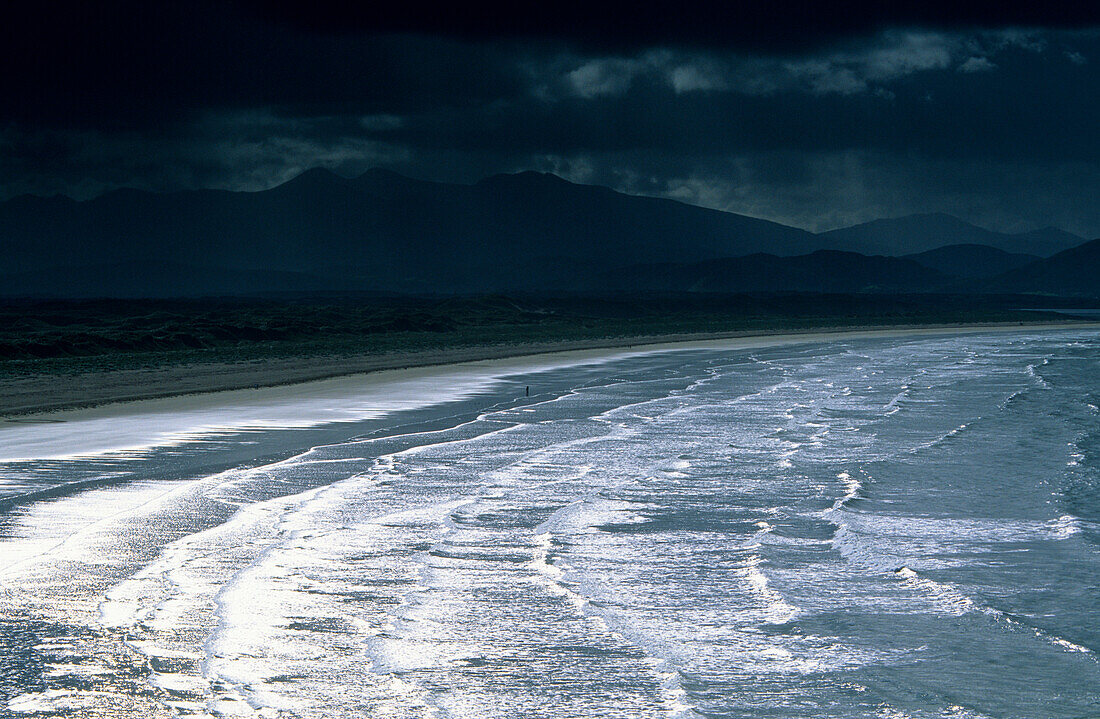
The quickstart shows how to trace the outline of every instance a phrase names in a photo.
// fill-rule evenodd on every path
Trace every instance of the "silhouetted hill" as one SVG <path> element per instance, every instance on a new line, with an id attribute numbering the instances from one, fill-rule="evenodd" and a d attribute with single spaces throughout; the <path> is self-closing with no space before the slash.
<path id="1" fill-rule="evenodd" d="M 923 252 L 945 246 L 962 244 L 990 246 L 1010 253 L 1022 253 L 1047 256 L 1080 244 L 1084 239 L 1063 231 L 1052 228 L 1017 234 L 999 233 L 972 225 L 952 216 L 940 213 L 912 215 L 898 218 L 876 220 L 851 227 L 821 233 L 819 237 L 831 248 L 871 255 L 876 254 L 902 256 Z"/>
<path id="2" fill-rule="evenodd" d="M 489 177 L 473 185 L 421 181 L 378 169 L 352 179 L 314 168 L 275 188 L 259 192 L 199 191 L 155 193 L 122 188 L 88 201 L 21 196 L 0 204 L 0 295 L 161 297 L 315 291 L 425 293 L 544 292 L 592 292 L 633 285 L 680 290 L 746 286 L 785 290 L 900 288 L 928 291 L 944 286 L 944 277 L 882 258 L 808 253 L 825 248 L 875 255 L 908 254 L 962 242 L 987 246 L 987 250 L 947 249 L 915 259 L 945 273 L 960 277 L 979 267 L 1007 269 L 1009 261 L 989 247 L 1013 252 L 1021 246 L 1043 256 L 1077 243 L 1079 238 L 1053 228 L 1019 235 L 996 234 L 945 215 L 923 215 L 880 221 L 818 235 L 772 222 L 663 199 L 628 195 L 603 187 L 574 184 L 553 175 L 531 172 Z M 793 263 L 776 263 L 774 258 L 810 255 Z M 725 266 L 728 278 L 704 274 Z M 740 264 L 728 259 L 761 254 Z M 628 277 L 618 279 L 616 268 L 626 268 Z"/>
<path id="3" fill-rule="evenodd" d="M 498 289 L 554 289 L 554 277 L 543 277 L 542 266 L 567 261 L 578 267 L 611 267 L 633 262 L 694 261 L 766 251 L 785 256 L 812 250 L 817 240 L 811 233 L 770 222 L 661 199 L 624 195 L 603 187 L 576 185 L 551 175 L 527 173 L 494 176 L 474 185 L 424 182 L 379 170 L 348 180 L 325 170 L 311 170 L 278 187 L 255 193 L 204 190 L 163 194 L 121 189 L 82 203 L 59 198 L 20 197 L 0 204 L 0 238 L 3 244 L 3 274 L 22 274 L 22 289 L 33 290 L 31 279 L 56 267 L 197 265 L 261 272 L 293 272 L 327 279 L 337 288 L 415 292 L 488 291 Z M 117 288 L 122 297 L 143 291 L 139 283 Z M 125 286 L 130 275 L 117 273 Z"/>
<path id="4" fill-rule="evenodd" d="M 991 291 L 1002 291 L 1050 294 L 1068 296 L 1100 297 L 1100 238 L 1005 273 L 989 281 L 985 287 Z"/>
<path id="5" fill-rule="evenodd" d="M 1040 256 L 1048 256 L 1057 252 L 1075 247 L 1085 242 L 1085 238 L 1054 227 L 1046 227 L 1037 230 L 1008 235 L 1016 243 L 1014 247 L 1010 241 L 1009 246 L 1001 248 L 1008 251 L 1025 254 L 1036 254 Z M 1042 248 L 1049 248 L 1053 251 L 1037 251 Z"/>
<path id="6" fill-rule="evenodd" d="M 699 263 L 644 265 L 632 267 L 607 278 L 607 283 L 625 291 L 669 291 L 682 290 L 719 293 L 761 292 L 806 292 L 829 293 L 876 292 L 929 292 L 943 289 L 951 284 L 951 278 L 908 259 L 826 250 L 820 250 L 809 254 L 792 257 L 781 257 L 762 253 Z"/>
<path id="7" fill-rule="evenodd" d="M 992 277 L 1040 259 L 1038 255 L 1006 252 L 993 247 L 971 244 L 961 244 L 942 247 L 924 252 L 904 256 L 922 265 L 950 276 L 962 278 L 975 278 Z"/>

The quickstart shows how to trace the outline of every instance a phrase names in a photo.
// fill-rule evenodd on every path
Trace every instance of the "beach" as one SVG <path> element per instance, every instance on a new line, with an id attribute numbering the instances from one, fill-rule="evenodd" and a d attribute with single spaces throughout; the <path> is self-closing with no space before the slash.
<path id="1" fill-rule="evenodd" d="M 351 356 L 276 357 L 243 361 L 183 362 L 146 368 L 110 369 L 70 372 L 41 372 L 9 377 L 0 382 L 0 422 L 33 421 L 36 416 L 66 410 L 162 398 L 289 385 L 358 374 L 560 353 L 591 353 L 629 349 L 641 352 L 654 347 L 688 346 L 737 341 L 759 343 L 810 342 L 872 334 L 941 333 L 1018 330 L 1031 328 L 1090 327 L 1098 323 L 1053 320 L 1044 322 L 972 323 L 825 327 L 796 331 L 786 330 L 672 334 L 486 345 L 444 349 L 399 351 Z"/>
<path id="2" fill-rule="evenodd" d="M 1076 717 L 1096 713 L 1097 592 L 1097 326 L 903 329 L 740 337 L 569 351 L 370 372 L 277 386 L 165 397 L 25 416 L 0 426 L 0 660 L 5 670 L 0 699 L 12 715 L 139 717 L 583 716 L 868 719 L 880 717 Z"/>

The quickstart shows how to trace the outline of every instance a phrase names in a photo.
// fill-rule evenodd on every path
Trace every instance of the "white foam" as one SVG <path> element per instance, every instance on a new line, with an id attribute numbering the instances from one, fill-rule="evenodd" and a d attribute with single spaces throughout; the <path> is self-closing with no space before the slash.
<path id="1" fill-rule="evenodd" d="M 764 611 L 762 615 L 762 622 L 768 624 L 786 624 L 801 614 L 800 610 L 786 601 L 780 594 L 770 587 L 768 579 L 762 570 L 763 560 L 757 556 L 753 556 L 749 562 L 745 574 L 746 579 L 753 592 L 764 602 Z M 768 528 L 761 531 L 770 531 Z"/>
<path id="2" fill-rule="evenodd" d="M 75 692 L 58 690 L 49 690 L 44 692 L 28 693 L 16 696 L 10 699 L 7 704 L 8 710 L 20 714 L 40 714 L 57 712 L 73 707 L 72 703 L 66 700 Z"/>
<path id="3" fill-rule="evenodd" d="M 850 582 L 869 582 L 913 604 L 902 610 L 989 613 L 955 586 L 931 582 L 920 573 L 937 566 L 949 542 L 1068 536 L 1080 530 L 1075 517 L 1024 523 L 882 515 L 882 504 L 852 502 L 862 489 L 857 471 L 871 455 L 869 431 L 848 435 L 871 409 L 879 422 L 886 396 L 856 390 L 843 402 L 806 377 L 759 389 L 769 375 L 742 389 L 697 386 L 693 398 L 672 394 L 605 410 L 594 418 L 573 411 L 616 399 L 603 385 L 537 405 L 548 424 L 529 423 L 514 409 L 482 415 L 500 428 L 471 440 L 447 440 L 369 461 L 373 445 L 360 440 L 212 482 L 204 494 L 241 509 L 225 524 L 168 543 L 158 558 L 109 591 L 99 611 L 102 624 L 150 659 L 149 684 L 178 696 L 164 701 L 184 713 L 214 712 L 232 716 L 349 716 L 353 705 L 381 715 L 510 716 L 534 696 L 518 685 L 503 686 L 494 661 L 557 645 L 609 648 L 617 671 L 644 679 L 646 715 L 696 716 L 680 676 L 798 684 L 800 676 L 912 658 L 912 649 L 862 649 L 839 637 L 792 633 L 775 627 L 836 600 L 853 600 Z M 139 511 L 142 490 L 119 489 L 33 506 L 27 521 L 44 532 L 65 512 Z M 296 472 L 348 479 L 287 497 L 249 504 L 249 484 L 265 478 L 292 486 Z M 854 566 L 846 565 L 821 538 L 772 537 L 804 511 L 839 523 L 835 544 Z M 730 503 L 730 520 L 674 522 L 713 493 Z M 109 546 L 92 530 L 60 547 L 63 556 L 87 556 Z M 792 541 L 800 557 L 828 558 L 809 569 L 787 566 Z M 775 456 L 791 460 L 796 454 L 806 474 L 774 472 Z M 795 399 L 805 399 L 777 436 L 767 435 Z M 844 417 L 809 422 L 827 402 Z M 1058 636 L 1043 639 L 1070 652 L 1089 651 Z M 815 450 L 813 438 L 833 429 L 828 450 Z M 177 511 L 149 493 L 150 511 Z M 818 501 L 843 493 L 829 514 Z M 924 602 L 898 585 L 909 584 L 931 600 Z M 855 387 L 850 376 L 836 376 L 836 387 Z M 56 642 L 57 652 L 73 651 L 67 642 Z"/>
<path id="4" fill-rule="evenodd" d="M 1048 522 L 1054 536 L 1060 538 L 1067 538 L 1082 532 L 1081 519 L 1073 515 L 1066 514 Z"/>
<path id="5" fill-rule="evenodd" d="M 896 576 L 907 584 L 920 590 L 932 598 L 940 611 L 953 616 L 961 616 L 980 609 L 975 602 L 952 585 L 937 582 L 922 576 L 908 567 L 902 567 L 895 572 Z"/>

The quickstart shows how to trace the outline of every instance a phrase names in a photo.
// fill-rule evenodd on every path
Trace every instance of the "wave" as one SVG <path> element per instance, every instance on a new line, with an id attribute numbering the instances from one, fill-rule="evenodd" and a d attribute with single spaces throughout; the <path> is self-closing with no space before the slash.
<path id="1" fill-rule="evenodd" d="M 1046 366 L 1050 364 L 1050 358 L 1043 358 L 1040 362 L 1036 363 L 1028 364 L 1025 369 L 1027 376 L 1034 380 L 1039 387 L 1048 389 L 1053 386 L 1039 373 L 1038 368 Z"/>
<path id="2" fill-rule="evenodd" d="M 864 569 L 893 576 L 929 599 L 935 611 L 959 617 L 973 613 L 988 616 L 1003 624 L 1028 632 L 1046 643 L 1072 652 L 1083 653 L 1096 660 L 1098 655 L 1094 650 L 1036 627 L 1017 617 L 980 602 L 952 583 L 933 580 L 912 567 L 922 564 L 932 568 L 952 565 L 949 560 L 923 558 L 916 561 L 905 549 L 888 542 L 893 533 L 915 538 L 925 546 L 939 542 L 950 542 L 952 537 L 966 537 L 969 542 L 1026 542 L 1041 538 L 1051 540 L 1066 540 L 1080 531 L 1079 519 L 1068 514 L 1049 521 L 1007 522 L 896 516 L 891 517 L 871 516 L 848 508 L 849 501 L 858 496 L 859 484 L 854 482 L 847 493 L 826 513 L 837 528 L 832 543 L 836 550 L 849 561 Z M 877 529 L 859 528 L 869 523 Z"/>
<path id="3" fill-rule="evenodd" d="M 502 391 L 441 429 L 402 433 L 383 427 L 262 466 L 236 468 L 184 482 L 138 480 L 26 507 L 1 545 L 5 604 L 72 620 L 56 643 L 55 673 L 11 705 L 27 712 L 54 705 L 93 716 L 109 691 L 136 695 L 117 715 L 149 715 L 142 702 L 158 702 L 181 714 L 311 714 L 342 719 L 360 712 L 442 716 L 603 715 L 696 717 L 740 712 L 808 717 L 827 705 L 843 716 L 887 716 L 898 703 L 916 716 L 980 716 L 960 704 L 980 689 L 937 678 L 922 700 L 896 702 L 890 688 L 928 681 L 955 631 L 1038 638 L 1044 648 L 1021 644 L 1019 657 L 1095 663 L 1089 631 L 1035 629 L 1030 618 L 995 609 L 996 594 L 941 580 L 973 562 L 1039 561 L 1039 551 L 991 553 L 995 544 L 1049 542 L 1054 559 L 1077 558 L 1089 525 L 1072 510 L 1050 519 L 981 519 L 991 497 L 934 493 L 906 451 L 923 440 L 948 441 L 1003 426 L 988 412 L 1033 349 L 971 363 L 956 345 L 945 341 L 835 358 L 818 347 L 746 363 L 700 353 L 686 371 L 670 357 L 651 366 L 596 368 L 522 403 Z M 1029 691 L 1051 694 L 1062 686 L 1049 677 Z M 1065 437 L 1043 423 L 1035 437 Z M 928 366 L 924 379 L 912 379 L 914 364 Z M 962 382 L 944 381 L 957 370 L 968 373 Z M 66 593 L 65 581 L 87 588 Z"/>
<path id="4" fill-rule="evenodd" d="M 998 622 L 1014 628 L 1022 630 L 1049 644 L 1070 652 L 1086 654 L 1095 662 L 1100 662 L 1100 658 L 1095 651 L 1027 623 L 1020 618 L 978 602 L 958 589 L 955 585 L 930 579 L 903 565 L 893 572 L 903 583 L 919 589 L 929 596 L 933 598 L 940 610 L 955 616 L 960 616 L 970 613 L 977 613 L 991 617 Z"/>

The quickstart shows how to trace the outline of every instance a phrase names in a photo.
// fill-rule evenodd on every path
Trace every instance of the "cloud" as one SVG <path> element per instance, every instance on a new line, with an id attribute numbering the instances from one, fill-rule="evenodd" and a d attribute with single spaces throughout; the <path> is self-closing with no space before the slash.
<path id="1" fill-rule="evenodd" d="M 957 36 L 928 32 L 890 32 L 883 35 L 880 44 L 861 54 L 856 54 L 850 62 L 861 69 L 869 81 L 888 81 L 927 70 L 944 69 L 950 65 L 953 57 L 958 51 L 959 40 Z"/>
<path id="2" fill-rule="evenodd" d="M 122 186 L 159 191 L 208 188 L 254 191 L 283 183 L 308 168 L 321 166 L 352 176 L 375 166 L 401 163 L 409 158 L 409 149 L 338 130 L 344 126 L 354 130 L 354 124 L 330 118 L 321 120 L 281 119 L 268 112 L 247 112 L 238 114 L 205 116 L 183 133 L 165 137 L 140 132 L 106 133 L 99 131 L 8 131 L 0 134 L 0 161 L 8 171 L 0 179 L 0 197 L 26 193 L 46 195 L 65 194 L 82 200 Z"/>
<path id="3" fill-rule="evenodd" d="M 667 87 L 678 95 L 696 92 L 736 92 L 751 95 L 762 95 L 789 92 L 848 95 L 876 90 L 885 85 L 918 73 L 946 69 L 977 49 L 963 37 L 921 31 L 891 32 L 844 49 L 792 58 L 662 49 L 650 50 L 632 56 L 549 56 L 527 64 L 528 73 L 539 80 L 535 85 L 535 94 L 545 99 L 616 97 L 626 95 L 636 83 L 642 81 Z M 980 56 L 971 56 L 969 68 L 989 60 Z"/>
<path id="4" fill-rule="evenodd" d="M 400 116 L 389 114 L 375 114 L 360 117 L 358 121 L 360 126 L 365 130 L 370 131 L 380 131 L 398 129 L 404 125 L 404 120 Z"/>
<path id="5" fill-rule="evenodd" d="M 946 69 L 954 63 L 966 46 L 966 37 L 933 32 L 885 32 L 869 45 L 829 54 L 803 61 L 786 63 L 784 68 L 797 83 L 815 93 L 824 94 L 831 93 L 850 94 L 872 90 L 919 73 Z M 777 80 L 776 87 L 782 87 L 786 84 Z M 988 61 L 983 58 L 971 58 L 976 61 Z"/>
<path id="6" fill-rule="evenodd" d="M 1100 210 L 1089 198 L 1089 193 L 1100 193 L 1100 176 L 1094 163 L 963 162 L 951 160 L 918 160 L 891 153 L 847 151 L 809 154 L 767 153 L 728 156 L 666 169 L 663 180 L 655 181 L 651 172 L 648 181 L 625 182 L 627 175 L 605 172 L 600 175 L 606 181 L 620 180 L 619 189 L 642 194 L 657 194 L 690 203 L 772 220 L 818 232 L 885 217 L 925 212 L 946 212 L 980 225 L 1002 231 L 1020 231 L 1047 226 L 1058 226 L 1086 237 L 1100 236 Z M 1065 187 L 1076 187 L 1081 191 L 1065 194 Z"/>
<path id="7" fill-rule="evenodd" d="M 773 89 L 778 89 L 793 80 L 796 86 L 804 86 L 812 92 L 819 94 L 851 94 L 868 90 L 868 82 L 856 69 L 829 59 L 816 59 L 786 65 L 784 69 L 789 77 L 784 77 L 778 73 L 773 83 Z"/>
<path id="8" fill-rule="evenodd" d="M 643 65 L 638 61 L 615 58 L 603 58 L 592 60 L 569 72 L 566 77 L 566 81 L 572 93 L 585 98 L 591 98 L 604 95 L 622 95 L 628 90 L 634 77 Z"/>
<path id="9" fill-rule="evenodd" d="M 1046 49 L 1048 44 L 1043 34 L 1033 29 L 1028 29 L 1017 27 L 1013 27 L 996 31 L 989 31 L 982 33 L 981 37 L 992 49 L 999 50 L 1008 47 L 1017 47 L 1035 53 L 1041 53 Z"/>
<path id="10" fill-rule="evenodd" d="M 986 72 L 994 70 L 997 66 L 985 57 L 971 57 L 957 67 L 959 72 L 970 74 L 975 73 Z"/>
<path id="11" fill-rule="evenodd" d="M 677 62 L 669 61 L 664 71 L 667 81 L 677 94 L 701 91 L 716 91 L 729 89 L 729 84 L 723 73 L 723 69 L 720 63 L 704 58 L 694 58 L 684 61 Z"/>
<path id="12" fill-rule="evenodd" d="M 544 56 L 526 64 L 526 69 L 532 80 L 532 94 L 550 102 L 575 97 L 590 99 L 604 97 L 620 97 L 626 95 L 637 81 L 666 86 L 678 94 L 729 89 L 725 77 L 730 68 L 721 60 L 712 56 L 658 49 L 627 57 L 582 57 L 571 53 Z"/>
<path id="13" fill-rule="evenodd" d="M 930 178 L 950 180 L 948 169 L 966 177 L 974 186 L 947 185 L 991 218 L 1091 217 L 1087 199 L 1100 169 L 1100 73 L 1077 61 L 1100 51 L 1100 34 L 932 25 L 867 27 L 858 34 L 825 29 L 814 42 L 757 46 L 750 42 L 626 44 L 495 37 L 478 41 L 460 33 L 364 35 L 359 29 L 318 28 L 196 0 L 198 11 L 164 11 L 136 6 L 128 41 L 116 47 L 84 30 L 107 21 L 80 16 L 66 36 L 87 63 L 44 63 L 45 70 L 31 71 L 32 47 L 0 79 L 0 94 L 20 100 L 0 104 L 0 198 L 21 192 L 63 192 L 86 197 L 114 187 L 261 189 L 314 165 L 353 175 L 377 164 L 428 179 L 472 181 L 494 172 L 541 168 L 578 180 L 689 200 L 815 227 L 910 210 L 924 200 L 946 212 L 957 206 Z M 1061 201 L 1050 193 L 1030 199 L 1002 181 L 1015 165 L 1059 185 Z M 235 11 L 237 25 L 210 22 Z M 998 203 L 1003 192 L 1018 205 Z"/>

